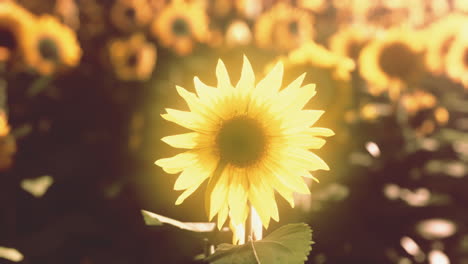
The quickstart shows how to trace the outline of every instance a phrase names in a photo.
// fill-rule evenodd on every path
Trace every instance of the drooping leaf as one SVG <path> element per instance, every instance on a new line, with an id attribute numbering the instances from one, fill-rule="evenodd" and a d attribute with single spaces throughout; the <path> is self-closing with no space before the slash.
<path id="1" fill-rule="evenodd" d="M 204 259 L 208 262 L 214 264 L 254 264 L 258 263 L 263 264 L 301 264 L 305 262 L 311 249 L 312 239 L 312 231 L 309 226 L 303 223 L 289 224 L 281 227 L 271 233 L 263 239 L 243 245 L 220 244 L 217 248 L 214 254 Z"/>
<path id="2" fill-rule="evenodd" d="M 169 224 L 178 228 L 195 232 L 212 232 L 215 228 L 215 223 L 190 222 L 183 222 L 164 216 L 144 210 L 141 210 L 144 220 L 146 225 L 153 226 L 160 226 L 164 224 Z"/>

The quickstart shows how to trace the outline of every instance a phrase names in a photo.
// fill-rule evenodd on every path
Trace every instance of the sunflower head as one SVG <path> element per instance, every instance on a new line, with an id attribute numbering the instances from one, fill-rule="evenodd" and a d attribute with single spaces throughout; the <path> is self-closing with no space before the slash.
<path id="1" fill-rule="evenodd" d="M 313 18 L 307 11 L 296 8 L 285 3 L 278 3 L 269 10 L 260 16 L 255 25 L 255 39 L 258 46 L 262 48 L 271 49 L 281 51 L 288 51 L 297 48 L 308 41 L 312 40 L 314 36 Z"/>
<path id="2" fill-rule="evenodd" d="M 25 58 L 27 64 L 38 72 L 45 75 L 53 74 L 61 68 L 59 67 L 72 67 L 77 65 L 81 56 L 81 50 L 74 32 L 69 28 L 61 23 L 54 17 L 48 15 L 44 15 L 38 19 L 35 25 L 31 28 L 27 38 L 28 48 Z"/>
<path id="3" fill-rule="evenodd" d="M 302 109 L 315 94 L 315 84 L 302 85 L 304 74 L 281 90 L 281 84 L 283 73 L 283 63 L 278 63 L 260 82 L 255 82 L 255 75 L 246 56 L 239 82 L 233 87 L 223 62 L 219 60 L 216 70 L 217 87 L 210 87 L 194 77 L 196 94 L 177 86 L 177 92 L 187 102 L 190 112 L 170 109 L 161 117 L 193 131 L 188 133 L 165 137 L 161 140 L 174 147 L 187 149 L 187 151 L 170 158 L 161 159 L 155 162 L 168 173 L 181 173 L 173 187 L 177 190 L 185 190 L 175 202 L 179 205 L 190 195 L 208 178 L 205 201 L 207 212 L 210 220 L 218 214 L 218 227 L 221 228 L 229 215 L 232 224 L 237 230 L 244 225 L 251 205 L 258 213 L 264 226 L 268 227 L 270 219 L 279 219 L 275 196 L 275 191 L 294 206 L 293 192 L 310 193 L 308 188 L 302 177 L 314 178 L 310 172 L 321 169 L 328 170 L 328 166 L 319 157 L 309 150 L 321 148 L 325 141 L 321 137 L 334 135 L 331 129 L 312 127 L 324 111 Z"/>
<path id="4" fill-rule="evenodd" d="M 205 11 L 199 3 L 188 3 L 184 1 L 173 1 L 172 3 L 164 7 L 152 23 L 151 27 L 151 31 L 156 38 L 158 38 L 163 46 L 172 48 L 178 55 L 188 55 L 192 50 L 195 42 L 205 42 L 209 36 L 208 27 L 208 18 Z"/>
<path id="5" fill-rule="evenodd" d="M 144 35 L 138 33 L 133 35 L 128 39 L 116 39 L 111 42 L 108 48 L 110 62 L 117 77 L 122 80 L 147 80 L 151 75 L 156 63 L 157 55 L 156 46 L 145 39 Z"/>
<path id="6" fill-rule="evenodd" d="M 392 98 L 397 97 L 401 89 L 419 82 L 422 77 L 425 70 L 423 52 L 424 47 L 422 37 L 417 33 L 399 29 L 392 29 L 387 32 L 378 38 L 374 39 L 363 48 L 359 57 L 359 63 L 361 76 L 369 82 L 371 93 L 377 95 L 388 89 Z"/>

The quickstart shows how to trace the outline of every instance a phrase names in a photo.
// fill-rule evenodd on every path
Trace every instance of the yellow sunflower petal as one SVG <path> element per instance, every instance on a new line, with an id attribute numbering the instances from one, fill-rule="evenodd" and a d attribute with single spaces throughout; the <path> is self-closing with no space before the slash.
<path id="1" fill-rule="evenodd" d="M 327 142 L 324 139 L 312 136 L 310 134 L 304 133 L 300 133 L 302 134 L 294 134 L 287 137 L 288 145 L 306 148 L 307 149 L 319 149 Z"/>
<path id="2" fill-rule="evenodd" d="M 236 89 L 242 93 L 244 93 L 248 91 L 252 91 L 255 85 L 255 76 L 251 65 L 249 61 L 246 56 L 244 56 L 243 65 L 240 79 L 237 85 L 236 84 Z"/>
<path id="3" fill-rule="evenodd" d="M 268 228 L 270 220 L 271 214 L 271 203 L 276 202 L 271 200 L 270 192 L 272 192 L 272 189 L 258 183 L 254 183 L 249 190 L 249 200 L 250 202 L 257 212 L 265 228 Z"/>
<path id="4" fill-rule="evenodd" d="M 222 60 L 220 59 L 219 58 L 216 68 L 217 86 L 220 90 L 225 91 L 229 91 L 227 90 L 232 89 L 232 86 L 229 75 L 225 66 Z"/>
<path id="5" fill-rule="evenodd" d="M 310 191 L 307 185 L 301 177 L 299 176 L 297 171 L 293 171 L 290 169 L 286 169 L 283 165 L 272 159 L 265 162 L 265 168 L 269 171 L 270 175 L 274 176 L 284 185 L 290 189 L 296 192 L 306 194 L 310 194 Z"/>
<path id="6" fill-rule="evenodd" d="M 218 90 L 213 87 L 207 85 L 202 82 L 198 77 L 194 77 L 194 84 L 196 92 L 202 102 L 208 105 L 212 105 L 216 104 L 217 94 L 218 94 Z"/>
<path id="7" fill-rule="evenodd" d="M 247 194 L 246 190 L 248 190 L 248 183 L 245 178 L 245 175 L 242 175 L 242 170 L 233 170 L 231 173 L 231 181 L 229 185 L 229 190 L 228 201 L 232 219 L 236 223 L 242 223 L 242 216 L 244 209 L 247 205 Z"/>
<path id="8" fill-rule="evenodd" d="M 227 205 L 224 205 L 219 211 L 218 213 L 217 224 L 218 229 L 220 230 L 224 224 L 228 216 L 228 214 L 229 210 Z"/>
<path id="9" fill-rule="evenodd" d="M 275 66 L 257 85 L 255 89 L 255 92 L 258 97 L 263 98 L 268 98 L 277 93 L 281 86 L 282 82 L 284 67 L 282 62 L 278 62 Z"/>
<path id="10" fill-rule="evenodd" d="M 297 132 L 296 129 L 305 129 L 313 125 L 321 116 L 324 112 L 323 110 L 312 110 L 306 109 L 308 110 L 303 110 L 296 112 L 294 116 L 291 116 L 283 122 L 282 126 L 285 130 L 284 133 L 287 134 L 293 132 Z"/>
<path id="11" fill-rule="evenodd" d="M 196 153 L 192 152 L 183 152 L 185 153 L 181 153 L 169 158 L 165 158 L 157 160 L 155 164 L 159 166 L 166 172 L 171 174 L 175 174 L 180 172 L 186 168 L 196 163 L 198 156 Z"/>
<path id="12" fill-rule="evenodd" d="M 289 148 L 286 152 L 289 157 L 294 159 L 296 161 L 301 163 L 304 167 L 305 168 L 311 171 L 320 170 L 329 170 L 329 168 L 327 164 L 319 157 L 315 154 L 311 152 L 301 148 Z"/>
<path id="13" fill-rule="evenodd" d="M 186 133 L 182 134 L 163 137 L 161 140 L 171 146 L 175 148 L 179 148 L 192 149 L 198 147 L 202 147 L 200 144 L 200 140 L 201 134 L 196 132 L 189 132 L 191 133 Z"/>
<path id="14" fill-rule="evenodd" d="M 295 96 L 294 102 L 296 103 L 292 104 L 289 110 L 290 112 L 300 110 L 305 106 L 316 93 L 315 88 L 315 84 L 309 84 L 305 86 L 304 86 L 298 90 Z"/>
<path id="15" fill-rule="evenodd" d="M 335 135 L 334 131 L 331 130 L 331 129 L 319 127 L 311 127 L 306 130 L 306 133 L 310 134 L 312 136 L 320 136 L 327 137 Z"/>
<path id="16" fill-rule="evenodd" d="M 198 115 L 192 112 L 189 112 L 172 109 L 166 108 L 167 114 L 162 114 L 161 116 L 168 121 L 172 122 L 189 129 L 199 132 L 209 132 L 211 127 L 206 119 L 203 119 Z"/>
<path id="17" fill-rule="evenodd" d="M 210 155 L 200 153 L 198 156 L 198 161 L 196 165 L 188 168 L 183 171 L 177 179 L 174 186 L 174 190 L 181 190 L 189 188 L 195 185 L 199 185 L 207 178 L 212 174 L 217 164 L 217 160 L 209 156 Z"/>
<path id="18" fill-rule="evenodd" d="M 210 200 L 209 217 L 210 222 L 213 218 L 219 211 L 225 202 L 225 199 L 226 201 L 229 190 L 229 168 L 225 168 L 219 178 L 213 189 L 210 193 L 209 198 Z"/>
<path id="19" fill-rule="evenodd" d="M 183 203 L 186 198 L 187 198 L 196 191 L 199 186 L 200 185 L 194 185 L 183 192 L 177 199 L 175 203 L 175 205 L 179 205 Z"/>

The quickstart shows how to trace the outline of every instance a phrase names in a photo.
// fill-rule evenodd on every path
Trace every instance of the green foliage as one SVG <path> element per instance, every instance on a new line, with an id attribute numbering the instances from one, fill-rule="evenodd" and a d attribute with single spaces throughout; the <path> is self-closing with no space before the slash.
<path id="1" fill-rule="evenodd" d="M 279 228 L 268 235 L 264 239 L 242 245 L 220 244 L 217 248 L 215 253 L 204 260 L 212 264 L 253 264 L 257 263 L 262 264 L 297 264 L 304 263 L 307 259 L 308 254 L 311 250 L 312 238 L 312 231 L 308 225 L 303 223 L 288 224 Z"/>

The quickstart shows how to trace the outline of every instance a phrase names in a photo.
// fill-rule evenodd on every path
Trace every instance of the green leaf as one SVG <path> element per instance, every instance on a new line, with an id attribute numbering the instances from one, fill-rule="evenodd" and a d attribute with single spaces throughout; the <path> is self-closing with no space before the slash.
<path id="1" fill-rule="evenodd" d="M 258 263 L 263 264 L 301 264 L 305 262 L 311 249 L 312 239 L 312 231 L 309 226 L 303 223 L 289 224 L 281 227 L 271 233 L 263 239 L 243 245 L 220 244 L 217 248 L 215 253 L 204 260 L 213 264 L 254 264 Z"/>

